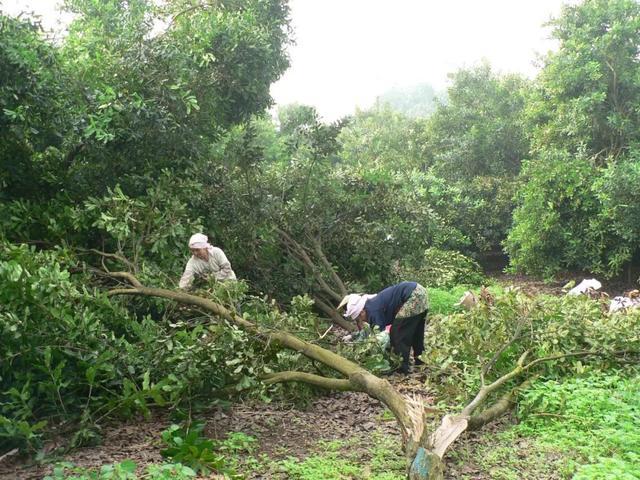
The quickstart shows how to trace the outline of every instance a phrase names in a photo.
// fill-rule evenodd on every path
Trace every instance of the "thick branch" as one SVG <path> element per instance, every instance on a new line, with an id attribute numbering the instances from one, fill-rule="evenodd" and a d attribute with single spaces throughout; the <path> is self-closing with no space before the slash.
<path id="1" fill-rule="evenodd" d="M 506 413 L 513 408 L 516 399 L 519 392 L 529 387 L 531 383 L 533 383 L 538 376 L 535 376 L 526 380 L 517 387 L 508 391 L 498 400 L 492 405 L 480 413 L 470 417 L 468 421 L 468 425 L 467 429 L 472 431 L 480 429 L 485 425 L 492 422 Z"/>
<path id="2" fill-rule="evenodd" d="M 349 380 L 324 377 L 322 376 L 303 372 L 291 371 L 286 371 L 268 375 L 264 379 L 264 384 L 271 384 L 287 382 L 299 382 L 306 383 L 323 388 L 342 391 L 353 391 L 354 387 Z"/>
<path id="3" fill-rule="evenodd" d="M 523 373 L 542 363 L 564 358 L 603 355 L 618 355 L 637 352 L 624 351 L 620 352 L 579 351 L 539 358 L 527 364 L 524 363 L 529 352 L 523 353 L 519 359 L 515 368 L 489 385 L 483 385 L 474 398 L 462 411 L 459 415 L 451 416 L 445 416 L 441 425 L 428 439 L 426 444 L 429 445 L 430 449 L 442 458 L 450 444 L 454 442 L 461 433 L 470 428 L 479 428 L 483 425 L 493 420 L 505 412 L 510 406 L 515 391 L 510 391 L 493 405 L 479 415 L 472 416 L 473 412 L 486 401 L 490 394 L 496 391 L 506 383 Z M 524 388 L 530 380 L 526 380 L 518 389 Z M 424 444 L 422 439 L 420 443 Z"/>
<path id="4" fill-rule="evenodd" d="M 143 286 L 136 277 L 132 274 L 128 272 L 111 272 L 107 275 L 112 277 L 125 279 L 135 287 L 140 288 L 144 288 Z"/>
<path id="5" fill-rule="evenodd" d="M 327 304 L 321 299 L 318 296 L 314 295 L 314 301 L 317 307 L 324 313 L 329 316 L 333 323 L 338 325 L 351 333 L 357 329 L 354 324 L 344 319 L 336 310 L 336 309 Z"/>
<path id="6" fill-rule="evenodd" d="M 318 238 L 312 236 L 311 240 L 315 254 L 320 260 L 328 272 L 330 272 L 333 281 L 338 289 L 338 292 L 341 297 L 344 297 L 348 293 L 345 285 L 342 280 L 328 260 L 326 256 L 323 251 L 322 246 Z"/>
<path id="7" fill-rule="evenodd" d="M 295 258 L 302 264 L 305 269 L 309 271 L 312 277 L 317 284 L 318 288 L 332 297 L 337 304 L 344 296 L 336 292 L 329 286 L 320 273 L 317 272 L 317 268 L 313 261 L 303 246 L 282 229 L 277 229 L 278 233 L 285 244 L 289 249 Z"/>

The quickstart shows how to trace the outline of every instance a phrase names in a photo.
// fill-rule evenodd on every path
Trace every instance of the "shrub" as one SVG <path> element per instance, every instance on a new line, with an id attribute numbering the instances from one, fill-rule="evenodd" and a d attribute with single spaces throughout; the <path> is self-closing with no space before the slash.
<path id="1" fill-rule="evenodd" d="M 481 285 L 484 280 L 480 266 L 473 260 L 454 250 L 443 250 L 432 247 L 425 251 L 421 264 L 416 268 L 401 266 L 396 269 L 395 276 L 398 281 L 402 280 L 413 279 L 424 285 L 429 287 L 450 288 L 459 285 Z"/>
<path id="2" fill-rule="evenodd" d="M 529 352 L 528 360 L 579 351 L 602 351 L 602 356 L 567 358 L 541 364 L 538 371 L 552 376 L 578 371 L 587 362 L 605 368 L 615 363 L 614 357 L 606 354 L 616 351 L 640 351 L 640 311 L 609 314 L 603 312 L 603 306 L 597 301 L 583 297 L 568 296 L 562 297 L 541 296 L 532 298 L 515 291 L 510 291 L 496 297 L 493 303 L 482 302 L 472 310 L 432 319 L 429 326 L 423 358 L 427 364 L 440 366 L 440 373 L 447 373 L 437 384 L 449 385 L 462 395 L 478 387 L 480 367 L 490 361 L 496 352 L 508 344 L 493 368 L 491 379 L 506 373 L 514 368 L 518 359 L 525 351 Z M 516 340 L 509 343 L 517 332 Z"/>

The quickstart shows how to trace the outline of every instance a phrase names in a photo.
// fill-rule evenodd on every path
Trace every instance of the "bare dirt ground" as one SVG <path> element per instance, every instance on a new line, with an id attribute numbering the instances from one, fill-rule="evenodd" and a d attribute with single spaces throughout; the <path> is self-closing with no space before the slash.
<path id="1" fill-rule="evenodd" d="M 533 278 L 523 275 L 509 274 L 498 272 L 492 272 L 489 277 L 505 286 L 514 286 L 531 295 L 541 294 L 556 295 L 564 295 L 563 286 L 573 280 L 577 286 L 583 279 L 591 278 L 595 278 L 602 283 L 602 287 L 599 292 L 605 293 L 611 298 L 617 296 L 634 289 L 640 288 L 640 284 L 632 278 L 631 280 L 623 280 L 619 279 L 609 280 L 601 278 L 597 276 L 575 272 L 569 272 L 559 275 L 557 280 L 551 281 L 545 281 Z"/>
<path id="2" fill-rule="evenodd" d="M 197 418 L 206 422 L 205 435 L 211 438 L 224 439 L 229 432 L 241 432 L 257 439 L 257 448 L 251 455 L 257 458 L 264 455 L 274 461 L 292 457 L 303 459 L 314 454 L 323 454 L 321 442 L 336 440 L 348 441 L 355 446 L 357 457 L 367 461 L 369 450 L 380 435 L 391 440 L 391 444 L 401 446 L 401 436 L 398 426 L 381 403 L 362 393 L 346 392 L 333 392 L 317 398 L 304 410 L 280 404 L 251 403 L 237 403 L 228 409 L 214 408 L 200 414 Z M 167 462 L 161 455 L 161 432 L 173 423 L 167 412 L 155 412 L 150 419 L 139 418 L 110 424 L 104 427 L 101 445 L 77 449 L 67 454 L 49 458 L 47 463 L 38 464 L 26 458 L 13 458 L 0 463 L 0 479 L 40 479 L 51 473 L 55 463 L 65 461 L 84 468 L 98 468 L 102 465 L 120 462 L 126 459 L 133 460 L 138 466 L 139 474 L 143 473 L 147 465 Z M 466 433 L 454 443 L 453 453 L 444 458 L 447 464 L 446 480 L 487 480 L 504 477 L 487 470 L 481 460 L 484 451 L 494 445 L 496 434 L 512 425 L 513 419 L 506 417 L 480 431 Z M 421 395 L 426 403 L 434 403 L 434 397 L 424 386 L 424 374 L 417 369 L 410 376 L 389 376 L 390 381 L 401 392 Z M 263 480 L 283 479 L 282 475 L 263 471 L 245 472 L 248 480 Z M 552 480 L 558 478 L 547 471 L 540 476 L 535 467 L 523 473 L 523 478 Z M 510 455 L 527 455 L 527 445 L 514 445 Z M 220 480 L 220 476 L 212 474 L 201 478 Z"/>

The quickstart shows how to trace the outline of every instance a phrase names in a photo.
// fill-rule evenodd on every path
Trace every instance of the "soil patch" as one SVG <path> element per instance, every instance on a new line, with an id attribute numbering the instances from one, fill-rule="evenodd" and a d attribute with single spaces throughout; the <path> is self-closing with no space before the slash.
<path id="1" fill-rule="evenodd" d="M 518 287 L 524 292 L 531 295 L 545 294 L 550 295 L 564 295 L 567 293 L 561 288 L 570 281 L 574 281 L 577 286 L 584 279 L 591 278 L 595 278 L 602 283 L 602 287 L 599 292 L 605 293 L 611 298 L 622 295 L 631 290 L 640 288 L 638 282 L 618 279 L 607 280 L 591 274 L 587 274 L 576 272 L 558 275 L 557 280 L 549 281 L 545 281 L 524 275 L 516 274 L 509 274 L 496 272 L 491 274 L 490 277 L 506 287 L 511 286 Z"/>

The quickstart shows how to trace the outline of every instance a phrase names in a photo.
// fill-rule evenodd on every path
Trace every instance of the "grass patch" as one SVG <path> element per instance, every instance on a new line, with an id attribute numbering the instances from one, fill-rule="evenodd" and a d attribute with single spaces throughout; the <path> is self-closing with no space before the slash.
<path id="1" fill-rule="evenodd" d="M 405 459 L 400 445 L 395 439 L 378 432 L 366 438 L 354 438 L 347 441 L 336 440 L 328 442 L 324 441 L 317 444 L 316 452 L 302 459 L 292 457 L 276 462 L 270 462 L 262 467 L 263 472 L 267 471 L 278 478 L 297 480 L 318 480 L 325 479 L 348 480 L 404 480 L 406 476 L 405 467 Z"/>
<path id="2" fill-rule="evenodd" d="M 448 457 L 448 475 L 461 480 L 471 480 L 480 476 L 498 480 L 613 480 L 640 480 L 640 376 L 637 369 L 614 373 L 593 373 L 561 382 L 553 380 L 537 383 L 524 396 L 519 405 L 521 423 L 501 433 L 485 433 L 471 441 L 463 441 L 454 446 Z"/>
<path id="3" fill-rule="evenodd" d="M 567 459 L 567 471 L 574 474 L 574 479 L 587 480 L 605 478 L 640 479 L 640 374 L 636 371 L 630 376 L 620 373 L 608 374 L 596 373 L 562 382 L 551 380 L 537 385 L 526 393 L 521 403 L 521 416 L 524 420 L 513 431 L 525 436 L 533 436 L 539 444 L 548 446 L 571 454 Z"/>
<path id="4" fill-rule="evenodd" d="M 459 285 L 449 289 L 437 288 L 427 288 L 429 297 L 429 311 L 430 315 L 435 314 L 448 315 L 457 312 L 462 311 L 461 307 L 455 305 L 467 290 L 474 292 L 477 296 L 481 288 L 465 285 Z M 499 285 L 491 285 L 487 287 L 490 293 L 495 296 L 500 295 L 504 292 L 504 288 Z"/>

